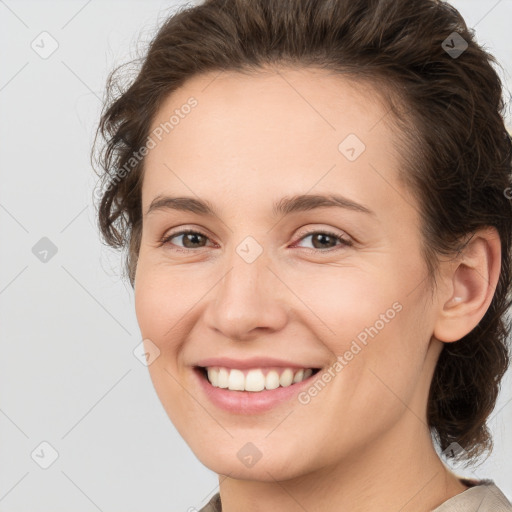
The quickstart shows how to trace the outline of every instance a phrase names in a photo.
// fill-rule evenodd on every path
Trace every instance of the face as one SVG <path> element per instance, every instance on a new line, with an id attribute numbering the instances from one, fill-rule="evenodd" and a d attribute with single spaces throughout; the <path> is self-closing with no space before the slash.
<path id="1" fill-rule="evenodd" d="M 148 351 L 159 356 L 148 366 L 156 391 L 173 424 L 202 463 L 217 473 L 245 479 L 264 480 L 292 478 L 360 457 L 367 450 L 423 429 L 422 418 L 435 361 L 431 336 L 434 319 L 420 247 L 418 204 L 398 180 L 399 155 L 393 147 L 393 129 L 385 123 L 387 108 L 378 102 L 376 93 L 324 71 L 282 69 L 249 76 L 235 73 L 213 73 L 195 77 L 167 98 L 152 123 L 153 143 L 146 157 L 142 196 L 144 219 L 135 284 L 136 315 Z M 326 199 L 298 199 L 300 195 L 322 196 Z M 212 386 L 201 367 L 209 368 Z"/>

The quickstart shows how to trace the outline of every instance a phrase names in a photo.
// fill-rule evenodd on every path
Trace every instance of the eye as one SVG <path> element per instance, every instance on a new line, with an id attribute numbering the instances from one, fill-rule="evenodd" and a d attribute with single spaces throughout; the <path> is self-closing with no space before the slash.
<path id="1" fill-rule="evenodd" d="M 338 234 L 328 231 L 316 230 L 318 231 L 311 231 L 303 235 L 299 240 L 300 241 L 304 240 L 309 237 L 312 237 L 312 241 L 314 248 L 312 249 L 313 251 L 322 249 L 332 250 L 330 249 L 335 249 L 336 245 L 341 246 L 352 246 L 352 241 L 345 238 Z M 339 241 L 339 245 L 335 243 Z M 328 252 L 324 250 L 322 252 Z M 334 245 L 331 244 L 334 242 Z"/>
<path id="2" fill-rule="evenodd" d="M 311 231 L 303 235 L 299 240 L 299 242 L 304 240 L 309 237 L 312 237 L 313 249 L 309 249 L 313 251 L 326 252 L 338 246 L 352 246 L 352 241 L 345 238 L 338 234 L 327 231 L 318 230 L 316 231 Z M 186 229 L 163 237 L 160 241 L 161 245 L 169 244 L 176 245 L 175 243 L 171 243 L 172 239 L 181 237 L 183 246 L 177 246 L 176 251 L 183 252 L 188 252 L 189 250 L 198 249 L 205 246 L 200 244 L 210 239 L 201 232 L 190 229 Z M 184 246 L 184 249 L 179 248 Z"/>
<path id="3" fill-rule="evenodd" d="M 202 239 L 207 241 L 208 237 L 202 233 L 191 229 L 187 229 L 165 236 L 160 240 L 160 245 L 170 244 L 172 239 L 179 237 L 182 237 L 182 241 L 186 250 L 179 249 L 180 245 L 176 250 L 182 252 L 187 252 L 188 249 L 193 249 L 202 248 L 195 245 L 200 244 Z M 171 245 L 175 245 L 173 242 Z"/>

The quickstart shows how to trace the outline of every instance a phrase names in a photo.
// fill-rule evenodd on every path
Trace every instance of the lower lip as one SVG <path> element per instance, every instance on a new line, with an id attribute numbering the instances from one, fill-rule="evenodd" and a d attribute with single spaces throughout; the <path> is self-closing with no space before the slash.
<path id="1" fill-rule="evenodd" d="M 235 414 L 252 414 L 264 412 L 292 399 L 303 389 L 309 386 L 319 372 L 315 373 L 305 380 L 286 387 L 279 387 L 273 390 L 265 390 L 257 392 L 243 391 L 232 391 L 224 388 L 214 387 L 203 374 L 201 370 L 195 368 L 194 373 L 207 397 L 213 404 L 220 408 Z"/>

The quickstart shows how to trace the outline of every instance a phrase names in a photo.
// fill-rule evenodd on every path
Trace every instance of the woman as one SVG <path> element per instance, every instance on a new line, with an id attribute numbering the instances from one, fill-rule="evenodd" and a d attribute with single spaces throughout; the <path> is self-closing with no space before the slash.
<path id="1" fill-rule="evenodd" d="M 202 511 L 317 510 L 413 511 L 512 510 L 512 506 L 494 482 L 462 479 L 446 467 L 439 455 L 472 462 L 492 447 L 486 423 L 495 405 L 501 379 L 509 365 L 507 309 L 510 305 L 512 219 L 511 182 L 512 145 L 504 125 L 501 81 L 491 65 L 495 60 L 478 45 L 457 10 L 440 0 L 211 0 L 171 15 L 153 39 L 136 80 L 118 94 L 113 76 L 98 132 L 107 140 L 102 152 L 103 186 L 99 212 L 100 231 L 110 246 L 127 248 L 126 270 L 135 292 L 136 313 L 154 386 L 169 417 L 200 461 L 219 475 L 220 490 Z"/>

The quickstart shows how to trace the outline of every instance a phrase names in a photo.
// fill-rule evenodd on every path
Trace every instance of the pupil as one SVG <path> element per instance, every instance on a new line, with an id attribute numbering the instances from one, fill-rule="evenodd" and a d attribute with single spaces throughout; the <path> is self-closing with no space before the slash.
<path id="1" fill-rule="evenodd" d="M 187 246 L 187 242 L 189 239 L 189 237 L 192 238 L 196 239 L 201 237 L 202 235 L 197 234 L 193 233 L 186 233 L 185 236 L 184 241 L 184 245 Z M 192 244 L 196 244 L 200 242 L 194 241 L 193 240 Z"/>
<path id="2" fill-rule="evenodd" d="M 313 242 L 315 242 L 315 240 L 320 239 L 320 243 L 323 244 L 321 243 L 325 242 L 325 238 L 333 240 L 331 236 L 329 235 L 320 233 L 314 236 L 313 237 Z M 325 247 L 325 245 L 321 245 L 319 246 L 321 247 Z M 332 247 L 332 244 L 331 245 Z"/>

